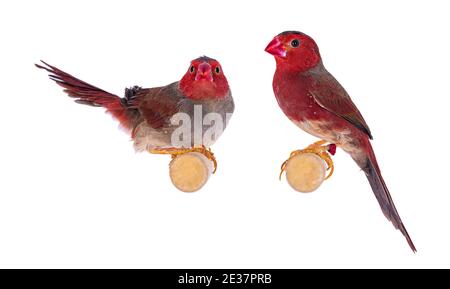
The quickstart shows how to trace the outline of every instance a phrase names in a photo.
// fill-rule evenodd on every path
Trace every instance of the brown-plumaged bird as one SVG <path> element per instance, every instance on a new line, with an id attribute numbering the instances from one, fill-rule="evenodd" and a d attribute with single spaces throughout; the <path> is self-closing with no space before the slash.
<path id="1" fill-rule="evenodd" d="M 181 136 L 188 140 L 187 146 L 179 143 L 174 144 L 172 135 L 181 124 L 172 121 L 172 117 L 180 113 L 190 118 L 193 127 L 196 111 L 200 113 L 200 118 L 212 112 L 224 122 L 220 127 L 224 129 L 234 110 L 234 104 L 230 89 L 222 68 L 217 60 L 205 56 L 192 60 L 187 71 L 181 80 L 162 87 L 142 88 L 137 86 L 126 88 L 124 97 L 120 97 L 89 84 L 61 70 L 42 61 L 43 65 L 35 64 L 39 68 L 44 69 L 50 73 L 50 78 L 63 87 L 65 92 L 78 103 L 102 107 L 116 119 L 120 122 L 121 126 L 130 133 L 136 151 L 143 151 L 147 150 L 151 152 L 167 149 L 169 153 L 186 152 L 186 149 L 203 153 L 215 162 L 213 155 L 208 149 L 220 135 L 221 131 L 215 130 L 213 136 L 208 138 L 202 138 L 209 127 L 203 124 L 203 119 L 200 120 L 200 127 L 189 129 L 190 134 Z M 195 138 L 195 129 L 200 130 L 200 138 Z"/>

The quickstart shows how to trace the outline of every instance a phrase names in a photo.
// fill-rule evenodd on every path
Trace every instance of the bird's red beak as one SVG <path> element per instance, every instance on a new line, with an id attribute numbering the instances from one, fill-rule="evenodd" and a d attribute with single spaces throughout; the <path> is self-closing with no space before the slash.
<path id="1" fill-rule="evenodd" d="M 285 58 L 286 56 L 286 51 L 282 43 L 278 38 L 279 37 L 275 37 L 267 46 L 265 49 L 265 51 L 277 57 Z"/>
<path id="2" fill-rule="evenodd" d="M 209 63 L 205 62 L 202 62 L 198 67 L 198 69 L 195 77 L 195 81 L 204 79 L 211 82 L 213 81 L 211 66 Z"/>

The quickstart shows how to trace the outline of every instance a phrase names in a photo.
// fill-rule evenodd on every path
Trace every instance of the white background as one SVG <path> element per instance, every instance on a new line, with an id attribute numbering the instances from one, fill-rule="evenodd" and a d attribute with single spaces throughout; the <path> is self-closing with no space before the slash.
<path id="1" fill-rule="evenodd" d="M 262 2 L 170 1 L 95 1 L 2 1 L 0 5 L 0 79 L 1 83 L 0 204 L 0 267 L 186 268 L 209 267 L 213 268 L 394 267 L 450 267 L 450 191 L 448 187 L 448 124 L 450 45 L 448 34 L 450 8 L 444 1 L 297 1 Z M 190 194 L 179 192 L 171 185 L 168 175 L 169 157 L 135 153 L 129 138 L 103 110 L 75 104 L 33 64 L 42 59 L 99 87 L 121 95 L 124 87 L 136 84 L 148 87 L 164 85 L 180 79 L 187 69 L 190 60 L 204 54 L 216 58 L 221 62 L 235 97 L 236 110 L 227 130 L 213 148 L 219 163 L 218 171 L 201 191 Z M 339 150 L 334 158 L 337 172 L 315 192 L 307 195 L 295 192 L 284 181 L 278 181 L 279 167 L 292 150 L 302 148 L 316 140 L 287 120 L 276 103 L 271 84 L 275 66 L 274 58 L 263 51 L 273 36 L 284 30 L 301 30 L 316 39 L 326 66 L 349 92 L 370 126 L 375 138 L 373 143 L 379 162 L 400 214 L 418 249 L 417 255 L 412 253 L 403 237 L 384 217 L 363 173 L 344 152 Z"/>

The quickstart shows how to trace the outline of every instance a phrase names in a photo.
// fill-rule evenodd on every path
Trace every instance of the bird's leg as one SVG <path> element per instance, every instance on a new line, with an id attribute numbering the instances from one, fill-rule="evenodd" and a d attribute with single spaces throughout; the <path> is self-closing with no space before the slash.
<path id="1" fill-rule="evenodd" d="M 334 165 L 330 155 L 334 155 L 336 151 L 336 145 L 332 144 L 324 145 L 328 142 L 321 140 L 310 145 L 304 149 L 291 152 L 289 158 L 285 161 L 283 163 L 281 167 L 281 171 L 279 177 L 281 180 L 281 177 L 286 168 L 288 161 L 294 157 L 300 154 L 307 153 L 311 153 L 315 154 L 321 158 L 325 161 L 328 167 L 329 172 L 325 179 L 328 179 L 333 174 L 334 170 Z"/>
<path id="2" fill-rule="evenodd" d="M 213 153 L 210 148 L 206 148 L 204 145 L 196 147 L 188 148 L 157 148 L 149 149 L 148 151 L 153 154 L 169 154 L 174 158 L 180 155 L 191 152 L 197 152 L 202 154 L 207 158 L 213 162 L 214 166 L 213 174 L 214 172 L 215 174 L 217 167 L 217 163 L 216 158 L 215 158 Z"/>

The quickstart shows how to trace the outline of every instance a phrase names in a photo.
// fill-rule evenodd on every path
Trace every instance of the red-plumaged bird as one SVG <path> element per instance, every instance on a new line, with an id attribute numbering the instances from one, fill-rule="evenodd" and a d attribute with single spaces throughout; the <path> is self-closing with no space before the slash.
<path id="1" fill-rule="evenodd" d="M 295 31 L 287 31 L 279 34 L 268 44 L 265 51 L 273 55 L 276 61 L 276 69 L 273 80 L 273 90 L 279 105 L 288 118 L 305 131 L 331 144 L 335 144 L 348 153 L 365 173 L 382 210 L 387 219 L 404 235 L 411 249 L 416 253 L 416 249 L 397 211 L 391 196 L 382 176 L 371 144 L 372 134 L 363 117 L 345 90 L 333 76 L 324 67 L 318 46 L 312 38 L 303 33 Z"/>
<path id="2" fill-rule="evenodd" d="M 133 140 L 136 151 L 142 151 L 166 148 L 174 153 L 181 148 L 172 143 L 172 134 L 179 126 L 171 122 L 171 118 L 178 113 L 184 113 L 189 117 L 191 122 L 194 123 L 196 107 L 200 108 L 201 116 L 205 116 L 209 113 L 215 113 L 224 120 L 223 129 L 226 125 L 226 122 L 234 111 L 234 103 L 228 83 L 221 66 L 217 60 L 204 56 L 191 61 L 187 71 L 181 80 L 162 87 L 144 88 L 136 86 L 125 89 L 125 96 L 121 98 L 78 79 L 63 71 L 42 61 L 45 66 L 35 64 L 39 68 L 47 70 L 51 79 L 64 88 L 64 91 L 78 103 L 104 107 L 130 134 Z M 192 148 L 196 147 L 197 151 L 203 153 L 209 158 L 213 158 L 212 153 L 197 146 L 209 147 L 218 138 L 218 134 L 204 143 L 202 137 L 195 142 L 195 137 L 189 137 Z M 202 136 L 208 128 L 201 118 L 200 123 Z M 194 129 L 188 130 L 194 135 Z"/>

